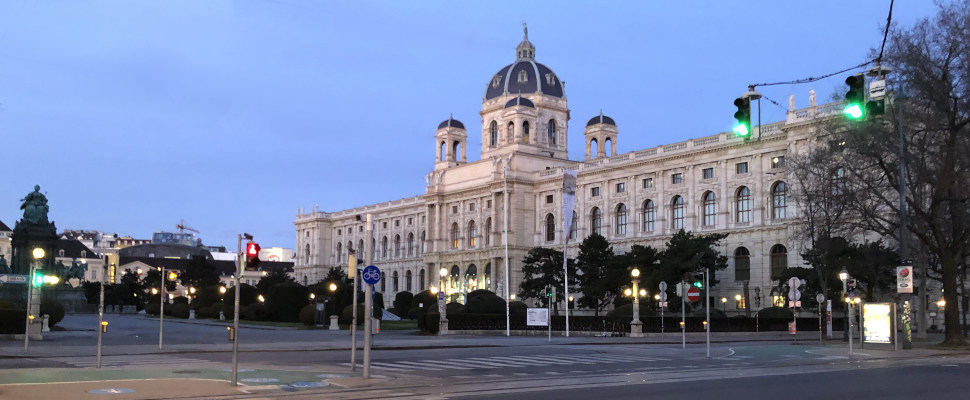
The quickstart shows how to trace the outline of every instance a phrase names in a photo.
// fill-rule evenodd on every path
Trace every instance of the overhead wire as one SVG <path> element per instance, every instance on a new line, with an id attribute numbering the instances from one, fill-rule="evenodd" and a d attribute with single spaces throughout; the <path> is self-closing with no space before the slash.
<path id="1" fill-rule="evenodd" d="M 880 63 L 883 55 L 885 46 L 888 36 L 889 29 L 891 25 L 892 11 L 894 4 L 894 0 L 890 0 L 890 5 L 885 29 L 879 54 L 876 58 L 868 60 L 858 65 L 854 66 L 835 72 L 816 77 L 811 77 L 789 81 L 753 84 L 748 86 L 753 90 L 754 87 L 765 86 L 800 84 L 813 82 L 849 71 L 867 66 L 874 63 Z"/>

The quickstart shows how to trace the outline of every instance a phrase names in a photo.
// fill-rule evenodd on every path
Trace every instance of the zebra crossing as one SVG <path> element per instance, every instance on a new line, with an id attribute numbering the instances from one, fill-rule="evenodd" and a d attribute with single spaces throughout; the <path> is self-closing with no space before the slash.
<path id="1" fill-rule="evenodd" d="M 567 354 L 553 354 L 551 355 L 526 355 L 458 358 L 450 359 L 429 359 L 413 361 L 370 361 L 371 368 L 398 372 L 464 370 L 508 368 L 518 368 L 542 366 L 558 366 L 619 363 L 637 363 L 663 361 L 669 361 L 669 359 L 652 357 L 643 357 L 615 354 L 591 354 L 587 355 Z M 350 363 L 343 363 L 339 365 L 350 367 Z"/>
<path id="2" fill-rule="evenodd" d="M 159 355 L 125 355 L 121 356 L 102 356 L 102 367 L 148 366 L 169 366 L 173 367 L 192 366 L 197 366 L 218 364 L 212 361 L 188 358 Z M 73 356 L 71 357 L 60 357 L 51 360 L 62 362 L 77 367 L 95 367 L 97 363 L 96 357 L 92 356 L 77 357 Z"/>

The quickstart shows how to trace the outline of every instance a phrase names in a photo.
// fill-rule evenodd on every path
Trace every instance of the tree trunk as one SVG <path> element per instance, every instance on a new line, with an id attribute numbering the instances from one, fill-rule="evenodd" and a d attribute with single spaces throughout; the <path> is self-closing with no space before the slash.
<path id="1" fill-rule="evenodd" d="M 945 335 L 944 344 L 955 345 L 966 345 L 967 343 L 963 335 L 959 312 L 960 309 L 959 304 L 960 299 L 957 292 L 957 281 L 959 260 L 952 254 L 946 254 L 941 258 L 943 278 L 943 298 L 945 302 L 944 318 L 945 328 Z"/>

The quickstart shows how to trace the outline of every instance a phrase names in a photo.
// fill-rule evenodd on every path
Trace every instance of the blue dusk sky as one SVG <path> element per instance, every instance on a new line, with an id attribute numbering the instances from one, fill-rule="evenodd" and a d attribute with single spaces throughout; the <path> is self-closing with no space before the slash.
<path id="1" fill-rule="evenodd" d="M 250 232 L 263 247 L 295 247 L 294 219 L 298 208 L 335 211 L 423 194 L 426 174 L 434 167 L 434 128 L 451 114 L 469 128 L 468 161 L 479 160 L 481 143 L 480 105 L 491 76 L 513 60 L 526 21 L 538 61 L 550 67 L 564 82 L 571 112 L 569 154 L 574 161 L 584 157 L 582 134 L 586 121 L 601 111 L 616 120 L 619 129 L 618 154 L 731 130 L 734 101 L 751 84 L 821 76 L 863 63 L 880 44 L 890 0 L 744 1 L 336 1 L 258 0 L 168 1 L 0 0 L 0 156 L 5 174 L 0 189 L 0 220 L 12 227 L 21 216 L 20 201 L 37 183 L 50 200 L 50 217 L 60 229 L 100 230 L 146 239 L 159 230 L 173 231 L 180 220 L 199 231 L 205 244 L 234 247 L 237 232 Z M 789 94 L 796 94 L 796 107 L 807 107 L 809 90 L 815 88 L 820 104 L 844 92 L 845 73 L 812 83 L 758 88 L 770 101 L 762 101 L 763 123 L 784 120 Z M 892 21 L 906 26 L 936 13 L 931 1 L 902 0 L 896 2 Z"/>

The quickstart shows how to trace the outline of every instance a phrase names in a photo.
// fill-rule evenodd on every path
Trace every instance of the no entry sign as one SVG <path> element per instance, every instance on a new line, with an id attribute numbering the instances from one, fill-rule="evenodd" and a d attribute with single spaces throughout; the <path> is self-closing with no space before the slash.
<path id="1" fill-rule="evenodd" d="M 687 294 L 687 300 L 694 302 L 698 301 L 700 297 L 700 293 L 697 287 L 692 287 L 688 289 Z"/>

